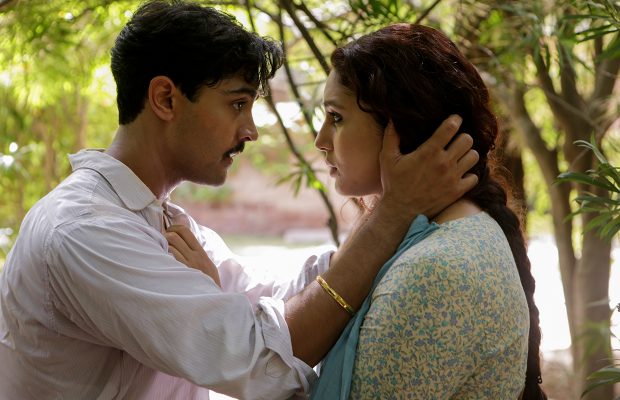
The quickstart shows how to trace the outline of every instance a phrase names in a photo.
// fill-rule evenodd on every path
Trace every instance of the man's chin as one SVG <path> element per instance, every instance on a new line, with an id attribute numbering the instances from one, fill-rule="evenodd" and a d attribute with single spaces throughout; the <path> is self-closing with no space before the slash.
<path id="1" fill-rule="evenodd" d="M 219 176 L 200 177 L 191 180 L 192 183 L 216 187 L 222 186 L 226 181 L 227 175 L 225 171 L 223 174 Z"/>

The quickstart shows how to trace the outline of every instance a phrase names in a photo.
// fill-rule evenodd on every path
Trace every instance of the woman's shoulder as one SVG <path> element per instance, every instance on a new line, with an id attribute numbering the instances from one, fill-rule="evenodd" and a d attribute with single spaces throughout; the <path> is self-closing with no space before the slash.
<path id="1" fill-rule="evenodd" d="M 402 290 L 408 297 L 418 288 L 425 293 L 436 290 L 440 293 L 449 290 L 449 286 L 458 291 L 467 290 L 477 293 L 485 287 L 497 287 L 499 283 L 513 281 L 519 284 L 519 277 L 509 245 L 500 227 L 488 214 L 482 212 L 477 214 L 443 223 L 427 238 L 408 249 L 396 259 L 375 290 L 375 295 Z"/>
<path id="2" fill-rule="evenodd" d="M 443 223 L 430 236 L 410 248 L 397 258 L 373 292 L 373 299 L 390 292 L 393 298 L 403 297 L 407 303 L 417 296 L 439 298 L 459 298 L 463 301 L 477 301 L 482 294 L 490 299 L 499 296 L 522 297 L 522 290 L 518 273 L 510 247 L 500 227 L 494 219 L 486 213 L 482 212 Z"/>
<path id="3" fill-rule="evenodd" d="M 441 223 L 435 231 L 425 239 L 408 249 L 396 260 L 394 264 L 418 264 L 443 265 L 447 262 L 459 260 L 465 261 L 469 260 L 474 261 L 488 256 L 499 249 L 503 249 L 502 256 L 511 256 L 510 249 L 504 234 L 497 222 L 484 211 L 479 213 Z"/>

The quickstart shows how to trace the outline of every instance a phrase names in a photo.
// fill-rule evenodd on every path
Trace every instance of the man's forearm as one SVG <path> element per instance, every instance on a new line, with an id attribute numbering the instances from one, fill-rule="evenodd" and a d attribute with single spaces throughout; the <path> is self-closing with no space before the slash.
<path id="1" fill-rule="evenodd" d="M 369 292 L 374 278 L 380 268 L 395 252 L 410 224 L 409 219 L 379 204 L 368 218 L 332 258 L 330 269 L 322 277 L 354 310 L 358 309 Z M 295 356 L 313 366 L 321 360 L 335 342 L 351 317 L 317 282 L 313 282 L 300 293 L 286 303 L 286 318 L 290 333 Z"/>

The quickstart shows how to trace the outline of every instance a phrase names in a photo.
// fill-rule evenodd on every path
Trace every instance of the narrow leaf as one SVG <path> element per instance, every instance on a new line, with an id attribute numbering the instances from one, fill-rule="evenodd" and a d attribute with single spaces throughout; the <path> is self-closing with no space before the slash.
<path id="1" fill-rule="evenodd" d="M 597 187 L 610 191 L 614 192 L 614 186 L 605 180 L 601 180 L 597 179 L 585 174 L 579 173 L 563 173 L 558 176 L 558 180 L 561 182 L 569 181 L 571 182 L 580 183 Z"/>
<path id="2" fill-rule="evenodd" d="M 584 226 L 584 231 L 589 231 L 596 227 L 607 224 L 609 222 L 610 216 L 606 214 L 602 214 L 597 216 L 587 223 L 585 227 Z"/>

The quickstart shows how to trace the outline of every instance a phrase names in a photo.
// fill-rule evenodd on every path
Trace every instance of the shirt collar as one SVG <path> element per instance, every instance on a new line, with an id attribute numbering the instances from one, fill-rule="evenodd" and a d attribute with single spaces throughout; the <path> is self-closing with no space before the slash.
<path id="1" fill-rule="evenodd" d="M 74 172 L 80 169 L 90 169 L 96 171 L 107 180 L 127 208 L 133 211 L 141 210 L 154 202 L 161 204 L 161 203 L 146 185 L 136 176 L 132 170 L 120 161 L 109 155 L 103 152 L 103 149 L 87 149 L 77 152 L 79 153 L 69 155 L 69 159 Z"/>

